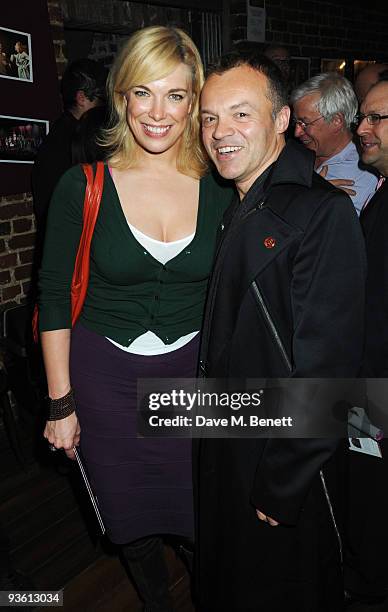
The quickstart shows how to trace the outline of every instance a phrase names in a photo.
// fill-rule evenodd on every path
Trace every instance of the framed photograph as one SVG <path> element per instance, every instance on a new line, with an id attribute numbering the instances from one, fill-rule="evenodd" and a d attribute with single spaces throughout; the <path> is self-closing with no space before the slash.
<path id="1" fill-rule="evenodd" d="M 49 129 L 49 122 L 45 120 L 41 120 L 28 118 L 0 115 L 0 163 L 18 163 L 31 164 L 33 163 L 38 149 Z"/>
<path id="2" fill-rule="evenodd" d="M 28 82 L 33 82 L 33 65 L 32 60 L 31 37 L 30 33 L 22 32 L 2 27 L 0 27 L 0 77 L 10 79 Z"/>
<path id="3" fill-rule="evenodd" d="M 306 57 L 302 57 L 290 56 L 290 77 L 289 81 L 290 85 L 290 90 L 292 90 L 310 78 L 310 58 Z"/>
<path id="4" fill-rule="evenodd" d="M 356 78 L 360 71 L 361 71 L 368 65 L 376 63 L 374 60 L 354 60 L 353 65 L 353 70 L 354 78 Z"/>
<path id="5" fill-rule="evenodd" d="M 343 57 L 342 59 L 321 59 L 321 72 L 337 72 L 342 75 L 345 76 L 346 61 Z"/>

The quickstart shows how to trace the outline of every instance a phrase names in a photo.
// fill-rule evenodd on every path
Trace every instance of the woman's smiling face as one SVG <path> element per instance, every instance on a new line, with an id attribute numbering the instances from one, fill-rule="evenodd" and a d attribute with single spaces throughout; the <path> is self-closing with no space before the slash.
<path id="1" fill-rule="evenodd" d="M 127 121 L 136 142 L 143 151 L 153 154 L 177 153 L 190 114 L 192 98 L 191 76 L 190 69 L 183 63 L 178 65 L 176 69 L 163 78 L 132 87 L 126 94 L 127 106 Z"/>

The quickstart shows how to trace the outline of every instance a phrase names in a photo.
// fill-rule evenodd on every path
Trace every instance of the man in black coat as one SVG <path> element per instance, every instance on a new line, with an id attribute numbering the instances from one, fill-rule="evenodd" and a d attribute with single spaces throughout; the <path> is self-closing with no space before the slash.
<path id="1" fill-rule="evenodd" d="M 363 374 L 368 377 L 388 377 L 388 221 L 388 181 L 385 180 L 388 174 L 388 81 L 382 81 L 372 87 L 362 103 L 361 112 L 358 118 L 359 125 L 357 131 L 360 138 L 360 143 L 363 162 L 372 166 L 380 173 L 379 187 L 362 212 L 361 221 L 366 242 L 368 265 L 366 322 L 366 345 L 363 363 Z"/>
<path id="2" fill-rule="evenodd" d="M 293 141 L 285 143 L 284 134 L 288 125 L 290 111 L 278 69 L 267 58 L 230 55 L 223 58 L 205 83 L 201 101 L 204 145 L 222 177 L 235 180 L 239 198 L 226 217 L 209 290 L 203 333 L 201 367 L 206 376 L 214 378 L 277 377 L 356 377 L 360 366 L 363 341 L 365 258 L 362 234 L 350 198 L 314 173 L 314 154 Z M 331 439 L 202 439 L 197 449 L 199 470 L 195 476 L 196 485 L 198 560 L 198 598 L 200 611 L 255 612 L 336 612 L 342 609 L 341 548 L 340 534 L 327 473 L 339 443 Z"/>
<path id="3" fill-rule="evenodd" d="M 44 238 L 48 210 L 51 197 L 58 181 L 65 171 L 73 165 L 72 154 L 72 141 L 80 119 L 85 112 L 103 103 L 105 96 L 105 87 L 107 72 L 105 68 L 97 62 L 86 58 L 82 58 L 71 63 L 66 69 L 61 81 L 61 92 L 64 109 L 63 113 L 50 128 L 49 133 L 39 149 L 34 165 L 32 175 L 32 186 L 34 205 L 34 211 L 37 223 L 36 266 L 40 265 L 41 254 Z"/>
<path id="4" fill-rule="evenodd" d="M 376 425 L 382 428 L 387 436 L 388 424 L 387 398 L 388 390 L 387 380 L 372 381 L 375 379 L 388 379 L 388 179 L 388 92 L 388 81 L 381 81 L 371 88 L 362 102 L 361 112 L 358 116 L 358 131 L 363 162 L 374 167 L 380 174 L 379 188 L 364 208 L 360 217 L 366 243 L 368 270 L 366 289 L 366 333 L 362 372 L 367 379 L 369 417 Z M 388 546 L 387 516 L 388 512 L 388 445 L 386 438 L 380 442 L 382 458 L 351 452 L 349 458 L 349 511 L 347 525 L 348 543 L 345 570 L 345 588 L 355 600 L 374 602 L 382 601 L 388 597 L 388 566 L 386 557 Z"/>

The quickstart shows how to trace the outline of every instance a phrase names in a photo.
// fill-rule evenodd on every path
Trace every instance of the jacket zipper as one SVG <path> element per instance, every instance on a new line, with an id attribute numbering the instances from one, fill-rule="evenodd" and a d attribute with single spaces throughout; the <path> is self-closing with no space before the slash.
<path id="1" fill-rule="evenodd" d="M 341 565 L 343 565 L 343 549 L 341 536 L 336 522 L 334 511 L 329 494 L 322 468 L 320 471 L 320 476 L 324 492 L 329 509 L 330 514 L 336 535 L 338 542 L 340 557 Z"/>
<path id="2" fill-rule="evenodd" d="M 240 220 L 242 221 L 244 220 L 252 214 L 258 211 L 263 209 L 265 206 L 265 200 L 264 198 L 261 202 L 256 205 L 242 216 Z"/>
<path id="3" fill-rule="evenodd" d="M 265 304 L 263 297 L 259 288 L 255 280 L 251 285 L 253 293 L 265 319 L 270 330 L 281 355 L 289 372 L 292 373 L 292 365 L 279 334 L 272 318 Z"/>

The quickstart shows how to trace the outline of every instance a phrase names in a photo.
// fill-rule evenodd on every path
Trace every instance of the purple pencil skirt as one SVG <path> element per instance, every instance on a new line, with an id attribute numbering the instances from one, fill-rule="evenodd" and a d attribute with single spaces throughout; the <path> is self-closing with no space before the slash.
<path id="1" fill-rule="evenodd" d="M 81 449 L 109 536 L 114 543 L 123 544 L 151 534 L 171 534 L 193 538 L 193 516 L 191 454 L 191 439 L 167 439 L 137 438 L 136 413 L 137 378 L 195 377 L 198 357 L 199 336 L 177 351 L 158 356 L 140 356 L 124 352 L 103 337 L 77 324 L 72 332 L 70 363 L 71 382 L 75 392 L 77 412 L 81 428 Z"/>

